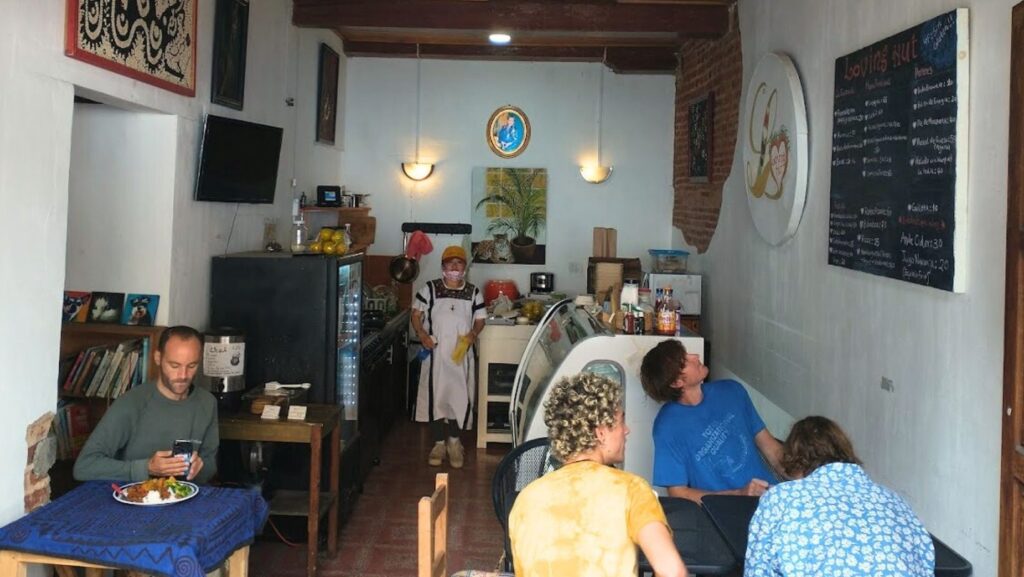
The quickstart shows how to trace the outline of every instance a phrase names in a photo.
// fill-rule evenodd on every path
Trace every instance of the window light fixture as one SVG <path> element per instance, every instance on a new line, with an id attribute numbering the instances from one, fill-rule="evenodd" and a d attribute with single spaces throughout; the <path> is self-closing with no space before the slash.
<path id="1" fill-rule="evenodd" d="M 488 36 L 489 41 L 493 44 L 500 45 L 504 45 L 510 43 L 511 39 L 510 35 L 506 33 L 493 33 Z"/>
<path id="2" fill-rule="evenodd" d="M 596 118 L 596 137 L 597 147 L 596 164 L 590 165 L 582 165 L 580 168 L 580 173 L 583 179 L 588 182 L 594 184 L 599 184 L 604 182 L 609 178 L 612 171 L 612 166 L 604 166 L 601 164 L 602 142 L 603 91 L 604 77 L 604 73 L 606 66 L 606 59 L 607 49 L 605 49 L 601 64 L 599 79 L 599 93 Z"/>
<path id="3" fill-rule="evenodd" d="M 419 151 L 420 147 L 420 118 L 421 68 L 420 47 L 417 43 L 416 52 L 417 63 L 416 80 L 417 85 L 416 100 L 416 107 L 415 160 L 411 162 L 405 162 L 401 163 L 402 170 L 406 177 L 414 181 L 422 181 L 428 178 L 432 173 L 434 169 L 434 165 L 430 163 L 425 163 L 420 161 Z"/>

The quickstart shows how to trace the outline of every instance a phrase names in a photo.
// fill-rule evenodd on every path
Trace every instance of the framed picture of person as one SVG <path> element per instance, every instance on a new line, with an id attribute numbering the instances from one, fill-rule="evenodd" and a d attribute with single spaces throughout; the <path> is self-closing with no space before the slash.
<path id="1" fill-rule="evenodd" d="M 217 0 L 215 7 L 215 28 L 214 33 L 211 102 L 239 110 L 243 109 L 249 6 L 249 0 Z"/>
<path id="2" fill-rule="evenodd" d="M 495 110 L 488 121 L 486 128 L 486 139 L 491 150 L 500 157 L 505 158 L 515 157 L 524 152 L 530 140 L 531 130 L 529 121 L 525 113 L 517 107 L 510 105 L 505 105 Z"/>
<path id="3" fill-rule="evenodd" d="M 321 43 L 320 48 L 318 83 L 316 141 L 333 145 L 335 141 L 337 118 L 337 102 L 340 59 L 338 54 L 326 44 Z"/>

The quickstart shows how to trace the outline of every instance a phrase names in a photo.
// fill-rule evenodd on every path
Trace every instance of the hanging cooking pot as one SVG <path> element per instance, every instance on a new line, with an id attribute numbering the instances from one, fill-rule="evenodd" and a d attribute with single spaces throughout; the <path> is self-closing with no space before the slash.
<path id="1" fill-rule="evenodd" d="M 410 283 L 416 279 L 419 273 L 419 267 L 418 262 L 407 254 L 408 244 L 408 238 L 407 234 L 403 234 L 403 254 L 399 256 L 394 257 L 390 263 L 389 268 L 390 275 L 396 282 L 403 283 Z"/>

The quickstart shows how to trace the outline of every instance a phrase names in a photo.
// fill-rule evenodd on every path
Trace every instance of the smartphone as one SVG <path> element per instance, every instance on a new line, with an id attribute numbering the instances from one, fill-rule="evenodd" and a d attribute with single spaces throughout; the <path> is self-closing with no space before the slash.
<path id="1" fill-rule="evenodd" d="M 192 440 L 188 439 L 189 440 L 174 440 L 172 447 L 172 455 L 174 456 L 183 455 L 186 466 L 186 472 L 183 477 L 187 477 L 189 468 L 191 467 L 192 456 L 195 450 L 196 443 Z"/>

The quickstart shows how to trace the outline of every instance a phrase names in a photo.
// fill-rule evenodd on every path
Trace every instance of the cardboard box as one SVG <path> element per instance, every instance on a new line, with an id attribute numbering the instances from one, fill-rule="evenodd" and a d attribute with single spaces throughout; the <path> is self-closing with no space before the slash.
<path id="1" fill-rule="evenodd" d="M 597 227 L 593 227 L 593 245 L 592 256 L 600 258 L 613 258 L 617 256 L 617 232 L 616 228 Z"/>

